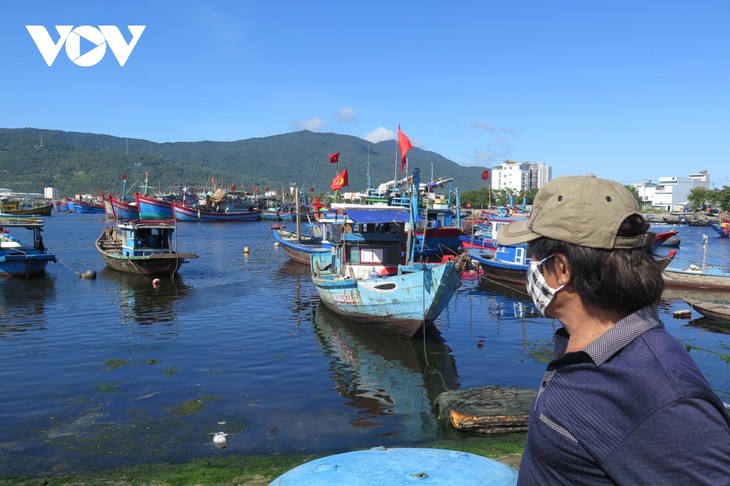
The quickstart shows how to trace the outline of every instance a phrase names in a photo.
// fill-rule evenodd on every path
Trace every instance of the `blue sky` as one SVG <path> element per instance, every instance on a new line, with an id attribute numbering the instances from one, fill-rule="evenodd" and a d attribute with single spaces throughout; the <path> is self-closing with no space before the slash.
<path id="1" fill-rule="evenodd" d="M 439 153 L 461 165 L 495 166 L 508 159 L 550 164 L 555 176 L 592 173 L 626 183 L 709 170 L 714 189 L 730 184 L 730 1 L 603 1 L 428 1 L 197 1 L 51 2 L 6 0 L 0 3 L 0 128 L 30 127 L 98 133 L 163 142 L 211 140 L 228 141 L 273 135 L 304 129 L 352 135 L 374 141 L 394 138 L 399 123 L 415 146 Z M 123 68 L 108 49 L 98 64 L 84 68 L 73 63 L 62 47 L 51 68 L 47 66 L 25 25 L 45 25 L 53 41 L 59 40 L 54 25 L 118 25 L 127 42 L 132 39 L 126 25 L 146 26 Z"/>

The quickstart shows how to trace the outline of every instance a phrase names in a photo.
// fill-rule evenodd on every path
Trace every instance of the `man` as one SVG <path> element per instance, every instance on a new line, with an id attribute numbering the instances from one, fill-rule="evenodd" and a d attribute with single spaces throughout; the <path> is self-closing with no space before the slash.
<path id="1" fill-rule="evenodd" d="M 591 175 L 562 177 L 547 183 L 536 196 L 529 220 L 511 223 L 500 230 L 497 241 L 505 246 L 529 242 L 530 265 L 527 287 L 539 311 L 560 321 L 563 327 L 556 332 L 554 353 L 532 408 L 526 445 L 519 472 L 518 484 L 693 484 L 730 484 L 730 417 L 682 344 L 672 337 L 658 318 L 657 304 L 663 290 L 662 272 L 649 245 L 653 238 L 631 192 L 620 184 Z"/>

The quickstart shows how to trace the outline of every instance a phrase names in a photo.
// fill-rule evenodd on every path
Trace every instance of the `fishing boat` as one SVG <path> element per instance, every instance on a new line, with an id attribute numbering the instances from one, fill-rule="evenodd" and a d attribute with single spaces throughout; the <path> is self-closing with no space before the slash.
<path id="1" fill-rule="evenodd" d="M 708 265 L 706 261 L 709 236 L 703 234 L 704 244 L 703 260 L 701 265 L 692 264 L 687 268 L 680 268 L 669 265 L 663 270 L 664 283 L 666 288 L 678 288 L 719 291 L 726 291 L 730 292 L 730 271 L 720 267 L 712 266 Z"/>
<path id="2" fill-rule="evenodd" d="M 43 242 L 42 233 L 44 222 L 41 218 L 31 218 L 8 215 L 0 215 L 0 275 L 23 277 L 31 277 L 44 273 L 48 262 L 56 262 L 56 256 L 48 252 Z M 33 236 L 32 244 L 24 243 L 10 232 L 11 229 L 15 230 L 20 228 L 30 230 Z"/>
<path id="3" fill-rule="evenodd" d="M 689 299 L 685 299 L 685 302 L 704 317 L 708 319 L 719 321 L 726 321 L 730 322 L 730 305 L 717 302 Z"/>
<path id="4" fill-rule="evenodd" d="M 721 222 L 717 222 L 713 221 L 709 222 L 709 226 L 722 238 L 728 238 L 730 234 L 730 220 L 725 219 Z"/>
<path id="5" fill-rule="evenodd" d="M 140 219 L 139 214 L 139 209 L 137 204 L 128 203 L 119 199 L 115 198 L 109 194 L 108 199 L 112 207 L 114 219 L 123 220 L 136 220 Z"/>
<path id="6" fill-rule="evenodd" d="M 96 247 L 108 267 L 121 272 L 138 274 L 150 277 L 155 276 L 174 275 L 187 260 L 197 258 L 198 254 L 188 253 L 179 253 L 175 250 L 172 236 L 175 229 L 174 221 L 168 220 L 139 220 L 135 221 L 118 221 L 113 225 L 105 228 L 96 241 Z"/>
<path id="7" fill-rule="evenodd" d="M 480 265 L 486 279 L 521 285 L 526 284 L 526 276 L 530 261 L 527 255 L 527 245 L 523 244 L 519 245 L 498 245 L 494 251 L 470 252 L 470 257 Z"/>
<path id="8" fill-rule="evenodd" d="M 310 227 L 308 232 L 304 234 L 300 232 L 289 230 L 283 226 L 275 225 L 271 226 L 272 234 L 280 247 L 290 258 L 294 262 L 306 265 L 310 265 L 311 255 L 318 253 L 330 253 L 330 246 L 324 246 L 321 236 L 317 235 L 318 227 Z"/>
<path id="9" fill-rule="evenodd" d="M 447 305 L 461 284 L 460 269 L 454 260 L 437 263 L 415 262 L 412 233 L 406 238 L 406 226 L 413 227 L 419 193 L 415 190 L 412 197 L 413 203 L 411 208 L 388 206 L 333 204 L 330 211 L 320 216 L 319 220 L 323 228 L 323 237 L 334 243 L 330 252 L 311 254 L 311 276 L 322 303 L 335 312 L 364 324 L 378 327 L 409 337 L 414 337 L 433 323 Z M 418 188 L 419 169 L 415 169 L 413 187 Z"/>
<path id="10" fill-rule="evenodd" d="M 80 213 L 84 213 L 101 214 L 105 213 L 105 209 L 103 205 L 93 202 L 67 198 L 67 204 L 70 212 Z"/>
<path id="11" fill-rule="evenodd" d="M 173 219 L 173 211 L 171 202 L 162 200 L 135 192 L 135 198 L 137 202 L 139 217 L 140 220 L 169 220 Z"/>
<path id="12" fill-rule="evenodd" d="M 202 209 L 198 206 L 192 207 L 172 202 L 171 205 L 174 217 L 178 221 L 218 222 L 227 222 L 256 221 L 261 219 L 261 211 L 255 208 L 251 208 L 247 210 L 243 210 L 226 212 L 225 211 L 219 212 Z"/>

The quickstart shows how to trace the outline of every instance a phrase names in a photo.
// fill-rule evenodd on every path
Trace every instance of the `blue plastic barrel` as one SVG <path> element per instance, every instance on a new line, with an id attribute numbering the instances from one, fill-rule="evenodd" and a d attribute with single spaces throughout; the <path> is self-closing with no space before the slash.
<path id="1" fill-rule="evenodd" d="M 501 486 L 516 485 L 517 471 L 509 466 L 494 460 L 473 454 L 451 450 L 420 448 L 380 448 L 338 454 L 314 460 L 294 468 L 275 479 L 269 486 L 331 486 L 335 485 L 360 486 L 418 485 L 429 486 L 486 485 Z"/>

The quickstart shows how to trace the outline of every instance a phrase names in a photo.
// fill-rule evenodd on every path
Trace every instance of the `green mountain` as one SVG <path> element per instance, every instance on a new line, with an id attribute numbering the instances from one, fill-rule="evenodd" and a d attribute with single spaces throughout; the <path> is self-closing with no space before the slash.
<path id="1" fill-rule="evenodd" d="M 94 192 L 98 189 L 113 193 L 121 191 L 123 173 L 127 176 L 128 190 L 138 190 L 149 170 L 149 185 L 156 190 L 167 190 L 178 184 L 201 187 L 210 186 L 213 177 L 219 186 L 228 187 L 232 185 L 249 190 L 254 186 L 263 189 L 287 188 L 294 183 L 307 190 L 314 187 L 316 193 L 326 193 L 337 171 L 337 165 L 329 163 L 328 153 L 340 152 L 339 170 L 348 169 L 349 191 L 361 191 L 368 187 L 368 166 L 372 185 L 404 176 L 396 166 L 396 144 L 394 140 L 373 144 L 353 136 L 305 131 L 229 142 L 215 142 L 211 141 L 160 143 L 139 139 L 128 139 L 106 135 L 30 128 L 0 130 L 0 187 L 6 187 L 18 192 L 42 192 L 44 187 L 56 187 L 62 195 Z M 484 167 L 463 167 L 435 153 L 413 147 L 408 154 L 410 168 L 420 167 L 423 182 L 444 177 L 454 177 L 453 187 L 463 192 L 483 187 L 481 176 Z"/>

